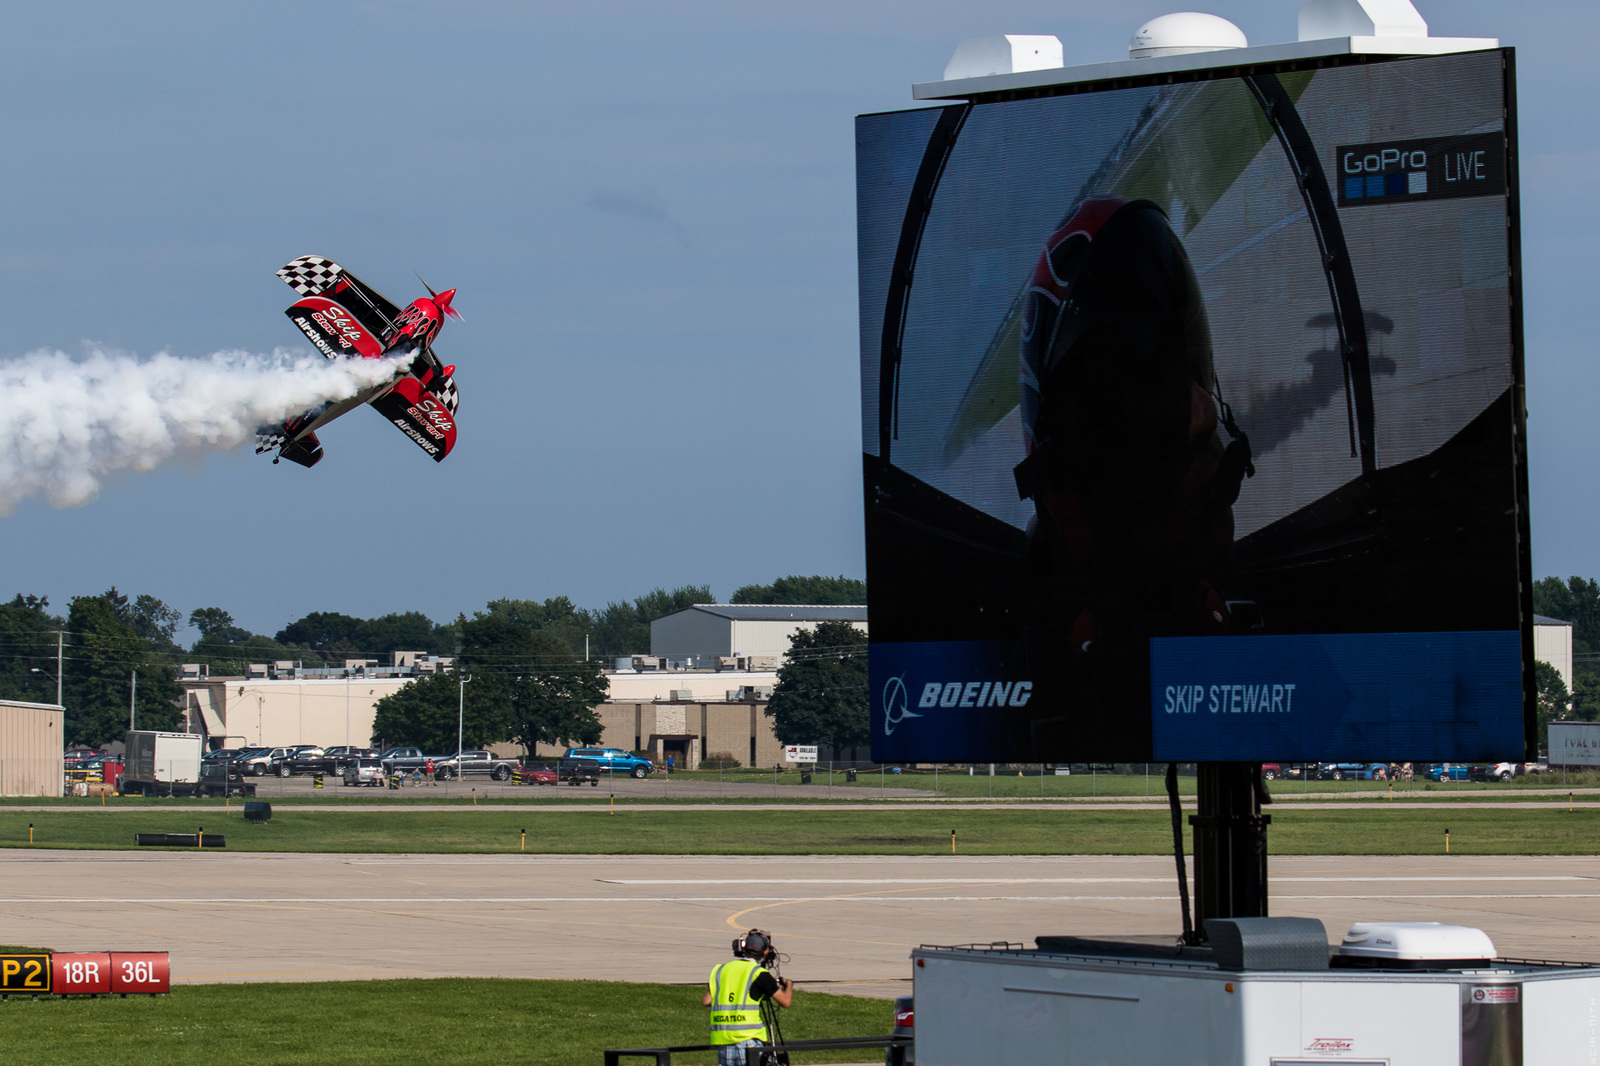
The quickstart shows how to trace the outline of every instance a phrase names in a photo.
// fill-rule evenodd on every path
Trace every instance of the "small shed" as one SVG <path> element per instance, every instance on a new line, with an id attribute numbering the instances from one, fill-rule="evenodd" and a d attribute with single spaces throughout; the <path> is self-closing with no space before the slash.
<path id="1" fill-rule="evenodd" d="M 63 749 L 64 710 L 61 706 L 0 699 L 0 797 L 58 797 L 62 795 L 64 782 Z"/>

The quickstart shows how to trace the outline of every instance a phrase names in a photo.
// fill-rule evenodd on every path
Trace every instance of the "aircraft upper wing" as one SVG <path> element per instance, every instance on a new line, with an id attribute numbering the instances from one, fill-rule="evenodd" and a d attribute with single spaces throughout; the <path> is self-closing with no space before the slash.
<path id="1" fill-rule="evenodd" d="M 305 299 L 297 302 L 287 313 L 304 330 L 295 313 L 295 308 L 316 300 L 334 303 L 380 344 L 377 340 L 388 334 L 401 314 L 400 309 L 386 298 L 333 261 L 320 256 L 306 255 L 294 260 L 276 272 L 285 282 Z M 311 310 L 326 310 L 319 303 Z M 318 339 L 308 331 L 314 342 Z M 319 344 L 326 354 L 331 354 Z"/>

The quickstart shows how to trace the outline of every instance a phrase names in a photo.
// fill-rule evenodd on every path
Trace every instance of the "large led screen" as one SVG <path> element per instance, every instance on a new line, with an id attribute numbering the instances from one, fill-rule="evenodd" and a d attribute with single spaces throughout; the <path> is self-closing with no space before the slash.
<path id="1" fill-rule="evenodd" d="M 859 117 L 857 124 L 863 418 L 874 758 L 891 761 L 1515 759 L 1527 746 L 1529 574 L 1517 285 L 1511 52 L 1497 50 L 1440 57 L 1379 60 L 1014 98 Z"/>

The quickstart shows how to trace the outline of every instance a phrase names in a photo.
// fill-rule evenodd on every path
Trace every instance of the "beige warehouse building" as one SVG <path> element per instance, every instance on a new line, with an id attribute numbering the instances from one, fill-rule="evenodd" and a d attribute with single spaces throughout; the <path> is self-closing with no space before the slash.
<path id="1" fill-rule="evenodd" d="M 306 669 L 294 661 L 251 665 L 246 676 L 210 677 L 203 665 L 186 664 L 179 670 L 185 731 L 206 735 L 210 747 L 283 746 L 301 744 L 370 746 L 377 702 L 418 678 L 450 668 L 454 660 L 398 651 L 386 667 L 372 660 L 349 661 L 344 668 Z"/>
<path id="2" fill-rule="evenodd" d="M 64 712 L 62 706 L 0 700 L 0 797 L 58 797 L 63 794 L 64 774 L 63 751 Z"/>
<path id="3" fill-rule="evenodd" d="M 389 667 L 362 660 L 341 669 L 304 669 L 296 663 L 253 664 L 247 676 L 210 677 L 201 665 L 184 665 L 179 679 L 184 711 L 183 730 L 207 735 L 210 747 L 285 746 L 300 744 L 374 746 L 373 726 L 377 702 L 422 676 L 451 668 L 452 660 L 398 653 Z M 669 671 L 653 656 L 624 660 L 627 667 L 606 672 L 609 698 L 595 708 L 603 729 L 602 745 L 651 752 L 660 759 L 672 754 L 678 766 L 694 768 L 710 753 L 724 753 L 746 765 L 771 765 L 782 760 L 782 751 L 763 712 L 777 679 L 775 670 Z M 499 755 L 520 756 L 520 746 L 508 743 L 494 746 Z M 540 745 L 538 756 L 560 756 L 565 747 Z"/>

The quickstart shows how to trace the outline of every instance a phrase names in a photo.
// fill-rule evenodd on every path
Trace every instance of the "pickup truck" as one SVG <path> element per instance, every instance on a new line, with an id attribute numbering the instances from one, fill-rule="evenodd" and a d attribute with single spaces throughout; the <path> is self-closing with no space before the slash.
<path id="1" fill-rule="evenodd" d="M 265 776 L 269 773 L 279 773 L 279 766 L 292 756 L 294 750 L 289 747 L 247 749 L 231 761 L 241 775 L 252 776 Z"/>
<path id="2" fill-rule="evenodd" d="M 458 756 L 449 756 L 435 760 L 435 773 L 440 780 L 471 775 L 486 775 L 497 781 L 507 781 L 520 764 L 517 759 L 504 759 L 496 757 L 486 750 L 469 750 L 461 752 Z"/>
<path id="3" fill-rule="evenodd" d="M 582 757 L 563 757 L 558 764 L 558 777 L 572 786 L 577 787 L 586 781 L 593 787 L 598 787 L 602 767 L 597 759 Z"/>
<path id="4" fill-rule="evenodd" d="M 425 768 L 426 763 L 431 759 L 436 765 L 441 758 L 424 755 L 418 747 L 391 747 L 378 756 L 386 773 L 419 771 Z"/>

